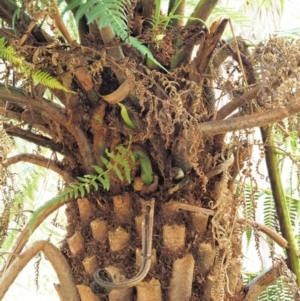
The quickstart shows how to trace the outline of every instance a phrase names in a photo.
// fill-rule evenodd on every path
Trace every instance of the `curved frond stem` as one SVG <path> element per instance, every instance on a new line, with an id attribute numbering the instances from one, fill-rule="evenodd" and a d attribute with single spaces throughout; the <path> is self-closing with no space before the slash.
<path id="1" fill-rule="evenodd" d="M 12 265 L 3 273 L 0 288 L 0 299 L 2 300 L 5 294 L 18 275 L 33 257 L 37 254 L 42 251 L 50 262 L 56 273 L 58 277 L 60 284 L 61 288 L 61 292 L 63 296 L 63 300 L 81 301 L 75 284 L 72 276 L 72 272 L 69 265 L 67 261 L 58 248 L 51 243 L 47 241 L 36 241 L 30 246 L 21 254 L 16 257 Z"/>
<path id="2" fill-rule="evenodd" d="M 13 136 L 18 137 L 27 141 L 43 147 L 48 148 L 54 151 L 70 157 L 73 161 L 74 160 L 76 159 L 73 157 L 65 146 L 59 143 L 56 143 L 51 139 L 42 135 L 33 133 L 29 130 L 25 130 L 18 127 L 4 124 L 4 127 L 7 133 Z"/>
<path id="3" fill-rule="evenodd" d="M 247 116 L 235 117 L 224 120 L 203 122 L 198 125 L 198 130 L 205 134 L 212 135 L 220 134 L 243 129 L 247 128 L 262 127 L 274 123 L 283 119 L 289 116 L 292 116 L 300 112 L 300 100 L 298 99 L 292 102 L 283 107 L 271 109 L 261 113 L 252 114 Z"/>
<path id="4" fill-rule="evenodd" d="M 196 6 L 193 12 L 190 17 L 197 18 L 202 20 L 205 22 L 218 2 L 218 0 L 200 0 Z M 179 67 L 182 63 L 189 55 L 191 51 L 191 45 L 184 47 L 182 51 L 181 51 L 177 54 L 173 56 L 171 65 L 173 69 L 174 68 Z M 199 25 L 204 24 L 197 20 L 188 20 L 187 25 L 186 23 L 187 26 L 194 25 Z M 176 47 L 180 48 L 180 45 L 176 45 Z"/>
<path id="5" fill-rule="evenodd" d="M 168 14 L 169 16 L 174 15 L 179 15 L 184 16 L 185 14 L 185 12 L 186 0 L 170 0 L 168 10 Z M 180 19 L 176 19 L 170 20 L 169 25 L 172 27 L 176 27 L 183 26 L 184 24 L 184 19 L 182 18 Z"/>
<path id="6" fill-rule="evenodd" d="M 55 0 L 54 2 L 53 0 L 52 5 L 54 6 L 55 12 L 52 16 L 57 27 L 60 31 L 61 33 L 69 44 L 73 43 L 72 42 L 72 39 L 64 23 L 62 22 L 60 13 Z"/>
<path id="7" fill-rule="evenodd" d="M 29 112 L 29 110 L 25 110 L 21 113 L 17 111 L 16 113 L 14 110 L 8 110 L 2 107 L 0 107 L 0 114 L 4 115 L 6 118 L 10 119 L 14 119 L 15 121 L 22 122 L 34 127 L 37 130 L 43 133 L 44 134 L 54 138 L 54 140 L 57 136 L 57 135 L 47 127 L 45 121 L 42 120 L 42 116 L 39 114 L 35 112 Z M 38 119 L 37 121 L 34 119 Z M 7 124 L 6 127 L 8 127 Z"/>
<path id="8" fill-rule="evenodd" d="M 254 221 L 246 219 L 240 218 L 238 220 L 239 223 L 243 223 L 247 224 L 253 228 L 262 232 L 270 237 L 273 241 L 277 243 L 280 247 L 285 248 L 288 246 L 288 243 L 286 239 L 285 239 L 279 234 L 274 230 L 262 224 L 257 223 Z"/>
<path id="9" fill-rule="evenodd" d="M 284 267 L 284 261 L 277 261 L 273 266 L 265 270 L 259 275 L 252 280 L 245 288 L 246 294 L 243 300 L 244 301 L 255 301 L 262 292 L 266 290 L 268 286 L 272 284 L 275 281 L 281 276 L 282 276 L 282 270 Z"/>
<path id="10" fill-rule="evenodd" d="M 87 172 L 92 171 L 91 167 L 94 163 L 94 161 L 89 143 L 84 132 L 77 126 L 72 124 L 64 113 L 55 105 L 51 103 L 44 101 L 37 101 L 24 94 L 23 93 L 11 90 L 0 89 L 0 97 L 4 100 L 14 102 L 25 105 L 28 109 L 36 111 L 41 114 L 45 114 L 48 118 L 57 122 L 66 128 L 72 135 L 76 141 L 82 158 L 83 165 Z"/>
<path id="11" fill-rule="evenodd" d="M 2 107 L 0 107 L 0 114 L 3 115 L 8 118 L 15 119 L 13 120 L 21 121 L 21 113 L 15 112 L 11 110 L 8 110 Z"/>
<path id="12" fill-rule="evenodd" d="M 105 45 L 107 45 L 111 43 L 115 37 L 115 33 L 111 25 L 108 25 L 100 29 L 100 33 L 104 42 Z M 116 48 L 107 49 L 107 53 L 111 56 L 117 61 L 118 61 L 124 58 L 124 54 L 122 48 L 119 46 L 114 47 Z M 113 70 L 115 73 L 118 80 L 119 84 L 121 84 L 126 80 L 123 70 Z"/>
<path id="13" fill-rule="evenodd" d="M 276 150 L 273 146 L 275 145 L 273 133 L 272 126 L 270 126 L 265 129 L 261 128 L 261 132 L 264 144 L 265 144 L 265 158 L 268 172 L 269 180 L 271 185 L 273 197 L 280 228 L 284 238 L 288 241 L 288 248 L 286 249 L 287 255 L 287 260 L 288 266 L 291 270 L 297 277 L 297 281 L 298 287 L 300 284 L 300 273 L 299 264 L 298 249 L 294 235 L 287 205 L 284 189 L 282 183 L 279 167 L 279 163 L 277 154 Z"/>
<path id="14" fill-rule="evenodd" d="M 210 28 L 210 32 L 206 37 L 202 47 L 199 49 L 192 63 L 193 67 L 197 73 L 201 75 L 200 81 L 196 77 L 195 79 L 191 78 L 191 79 L 195 80 L 200 83 L 199 84 L 201 87 L 204 80 L 204 76 L 203 75 L 205 74 L 212 56 L 214 51 L 216 48 L 227 25 L 229 21 L 227 17 L 213 23 Z M 188 50 L 191 51 L 191 49 Z"/>
<path id="15" fill-rule="evenodd" d="M 31 163 L 35 165 L 49 169 L 55 172 L 61 176 L 64 180 L 68 182 L 72 182 L 74 180 L 72 176 L 67 172 L 62 169 L 58 163 L 54 161 L 44 157 L 36 155 L 23 153 L 23 154 L 16 155 L 11 157 L 7 159 L 7 163 L 3 165 L 5 166 L 9 166 L 15 164 L 19 162 L 26 162 Z"/>
<path id="16" fill-rule="evenodd" d="M 68 202 L 73 199 L 70 198 L 62 202 L 54 202 L 52 201 L 57 199 L 55 197 L 42 206 L 32 214 L 35 214 L 35 218 L 34 223 L 30 223 L 32 219 L 28 222 L 27 222 L 19 236 L 16 239 L 6 259 L 5 265 L 2 271 L 2 276 L 0 272 L 0 277 L 2 277 L 6 270 L 9 269 L 15 260 L 17 258 L 15 254 L 20 254 L 27 242 L 29 238 L 32 234 L 47 217 Z M 51 206 L 48 206 L 49 202 L 53 202 L 52 203 Z M 69 300 L 71 299 L 66 299 Z"/>
<path id="17" fill-rule="evenodd" d="M 231 101 L 226 104 L 221 108 L 217 111 L 216 115 L 215 120 L 220 120 L 224 119 L 232 113 L 237 109 L 245 104 L 252 99 L 253 99 L 259 94 L 262 89 L 266 88 L 268 87 L 263 84 L 262 84 L 252 88 L 252 89 L 246 92 L 242 95 L 235 98 Z"/>
<path id="18" fill-rule="evenodd" d="M 151 28 L 152 26 L 151 22 L 149 21 L 154 19 L 156 3 L 156 0 L 141 0 L 140 3 L 140 4 L 142 8 L 142 14 L 145 19 L 145 23 L 147 27 Z"/>
<path id="19" fill-rule="evenodd" d="M 89 28 L 86 15 L 84 15 L 79 19 L 78 24 L 78 31 L 79 39 L 81 43 L 81 45 L 84 41 L 86 37 L 89 32 Z M 74 17 L 74 19 L 78 10 L 78 7 L 74 7 L 76 8 L 71 9 L 71 11 Z M 73 1 L 71 0 L 66 0 L 66 3 L 69 4 Z M 96 26 L 93 26 L 93 28 L 95 27 L 96 29 Z M 98 34 L 99 36 L 99 33 Z"/>
<path id="20" fill-rule="evenodd" d="M 144 207 L 150 207 L 145 210 L 143 223 L 142 224 L 142 256 L 143 260 L 139 271 L 137 275 L 130 279 L 117 283 L 108 282 L 102 278 L 103 269 L 98 269 L 94 274 L 94 280 L 100 287 L 105 288 L 109 290 L 126 288 L 135 286 L 143 280 L 147 275 L 149 271 L 151 264 L 152 240 L 153 230 L 154 210 L 154 206 L 155 200 L 153 199 Z"/>
<path id="21" fill-rule="evenodd" d="M 218 3 L 218 0 L 200 0 L 197 5 L 196 5 L 192 14 L 191 13 L 191 17 L 200 19 L 204 21 L 206 21 L 211 14 L 213 10 Z M 190 19 L 192 20 L 188 20 L 187 25 L 196 25 L 203 24 L 199 21 Z"/>
<path id="22" fill-rule="evenodd" d="M 30 23 L 26 32 L 19 41 L 18 44 L 19 48 L 20 47 L 24 44 L 31 32 L 34 28 L 36 24 L 43 16 L 46 12 L 44 10 L 40 10 L 37 15 L 37 16 L 34 17 Z"/>
<path id="23" fill-rule="evenodd" d="M 14 0 L 1 0 L 0 12 L 0 16 L 1 20 L 5 22 L 12 28 L 13 26 L 13 17 L 14 13 L 18 8 L 18 6 Z M 32 20 L 31 19 L 27 14 L 21 11 L 20 18 L 23 22 L 15 22 L 15 28 L 18 33 L 18 37 L 19 36 L 26 33 L 24 31 L 24 26 L 29 25 Z M 32 37 L 34 37 L 36 41 L 43 42 L 48 42 L 51 40 L 50 36 L 39 27 L 35 26 L 33 30 L 31 32 Z"/>

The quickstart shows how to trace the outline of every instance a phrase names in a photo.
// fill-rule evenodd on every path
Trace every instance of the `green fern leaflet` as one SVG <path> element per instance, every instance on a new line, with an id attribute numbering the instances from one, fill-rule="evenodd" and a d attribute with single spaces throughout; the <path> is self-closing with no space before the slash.
<path id="1" fill-rule="evenodd" d="M 0 39 L 0 58 L 11 63 L 13 65 L 19 70 L 21 74 L 23 74 L 28 77 L 32 77 L 36 83 L 40 83 L 46 87 L 62 90 L 66 92 L 75 93 L 69 90 L 62 85 L 57 79 L 53 77 L 48 73 L 44 71 L 40 70 L 33 70 L 32 66 L 25 62 L 24 58 L 20 58 L 17 53 L 15 49 L 11 46 L 7 46 L 7 43 L 4 37 Z"/>
<path id="2" fill-rule="evenodd" d="M 154 57 L 149 48 L 142 44 L 139 40 L 134 37 L 130 36 L 127 25 L 127 11 L 126 6 L 131 4 L 129 0 L 89 0 L 83 4 L 82 1 L 72 0 L 68 5 L 64 11 L 65 12 L 79 6 L 75 17 L 77 22 L 78 22 L 83 15 L 86 14 L 88 19 L 89 24 L 95 21 L 98 23 L 99 30 L 109 25 L 111 25 L 116 35 L 120 37 L 124 41 L 129 43 L 135 48 L 161 68 L 167 71 Z M 62 0 L 57 3 L 61 4 Z"/>

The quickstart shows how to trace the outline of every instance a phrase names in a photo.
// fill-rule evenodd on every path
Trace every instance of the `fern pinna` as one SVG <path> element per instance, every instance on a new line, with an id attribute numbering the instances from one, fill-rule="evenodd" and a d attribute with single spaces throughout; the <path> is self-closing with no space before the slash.
<path id="1" fill-rule="evenodd" d="M 20 71 L 20 73 L 24 75 L 29 78 L 32 78 L 36 84 L 40 83 L 46 87 L 62 90 L 66 92 L 74 93 L 62 85 L 55 77 L 51 76 L 48 72 L 40 70 L 34 70 L 34 67 L 30 64 L 26 63 L 25 59 L 19 56 L 17 52 L 12 46 L 8 46 L 6 41 L 3 36 L 0 40 L 0 58 L 10 63 Z"/>
<path id="2" fill-rule="evenodd" d="M 149 48 L 142 44 L 137 38 L 130 36 L 130 33 L 128 32 L 127 17 L 127 11 L 126 7 L 130 6 L 132 1 L 126 0 L 88 0 L 83 4 L 83 0 L 72 0 L 65 9 L 63 13 L 64 13 L 77 7 L 79 7 L 76 13 L 76 21 L 78 22 L 85 13 L 88 19 L 88 24 L 92 23 L 96 21 L 98 26 L 100 30 L 108 26 L 112 27 L 116 35 L 120 37 L 123 41 L 130 44 L 144 55 L 150 60 L 163 69 L 167 71 L 154 57 L 152 53 Z M 59 0 L 58 3 L 59 4 L 63 2 L 63 0 Z"/>
<path id="3" fill-rule="evenodd" d="M 101 167 L 97 165 L 92 166 L 97 174 L 89 174 L 77 178 L 79 182 L 70 183 L 68 187 L 61 193 L 57 196 L 51 199 L 34 212 L 30 220 L 30 227 L 32 230 L 38 216 L 48 208 L 60 202 L 64 202 L 70 199 L 80 197 L 82 198 L 94 188 L 97 192 L 99 185 L 103 187 L 103 189 L 108 191 L 110 188 L 110 172 L 114 172 L 120 181 L 124 181 L 124 176 L 129 185 L 131 182 L 131 168 L 132 164 L 139 164 L 141 168 L 141 179 L 144 184 L 147 185 L 151 184 L 153 180 L 152 168 L 150 160 L 146 153 L 138 146 L 131 149 L 131 142 L 129 142 L 129 146 L 127 148 L 121 145 L 116 146 L 115 152 L 110 152 L 108 149 L 104 150 L 107 157 L 101 156 L 100 158 L 106 168 L 105 170 Z"/>

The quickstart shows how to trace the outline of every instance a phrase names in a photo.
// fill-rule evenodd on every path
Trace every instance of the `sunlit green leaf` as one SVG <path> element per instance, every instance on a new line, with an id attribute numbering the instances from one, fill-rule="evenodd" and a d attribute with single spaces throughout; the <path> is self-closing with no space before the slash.
<path id="1" fill-rule="evenodd" d="M 137 127 L 137 125 L 131 120 L 129 116 L 126 108 L 122 103 L 118 103 L 119 107 L 120 105 L 121 111 L 121 115 L 123 119 L 123 120 L 126 124 L 129 127 L 133 129 L 136 129 Z"/>

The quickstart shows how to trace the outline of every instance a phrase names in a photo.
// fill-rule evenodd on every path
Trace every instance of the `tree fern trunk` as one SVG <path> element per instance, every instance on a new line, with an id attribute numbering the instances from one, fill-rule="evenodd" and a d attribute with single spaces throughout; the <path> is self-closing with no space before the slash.
<path id="1" fill-rule="evenodd" d="M 233 231 L 231 241 L 227 241 L 228 246 L 215 246 L 212 229 L 208 222 L 212 218 L 205 214 L 176 210 L 178 201 L 167 201 L 154 194 L 156 198 L 151 265 L 148 275 L 134 288 L 130 287 L 111 291 L 108 295 L 109 301 L 126 300 L 137 300 L 141 301 L 164 300 L 176 301 L 189 300 L 231 300 L 230 294 L 236 295 L 241 289 L 240 270 L 241 266 L 240 233 Z M 103 296 L 96 296 L 91 290 L 93 275 L 98 268 L 106 269 L 112 276 L 115 282 L 121 282 L 132 277 L 137 274 L 142 260 L 141 248 L 142 244 L 142 219 L 141 212 L 147 201 L 134 192 L 130 192 L 119 195 L 95 197 L 80 199 L 75 203 L 69 204 L 66 212 L 69 224 L 67 236 L 62 250 L 70 262 L 82 301 L 91 300 L 108 300 Z M 185 202 L 195 205 L 197 201 L 193 198 L 193 194 L 187 191 Z M 234 222 L 234 214 L 233 219 L 228 215 L 224 220 L 218 216 L 217 222 Z M 232 195 L 227 192 L 227 198 L 234 202 Z M 227 276 L 222 278 L 222 273 Z"/>

